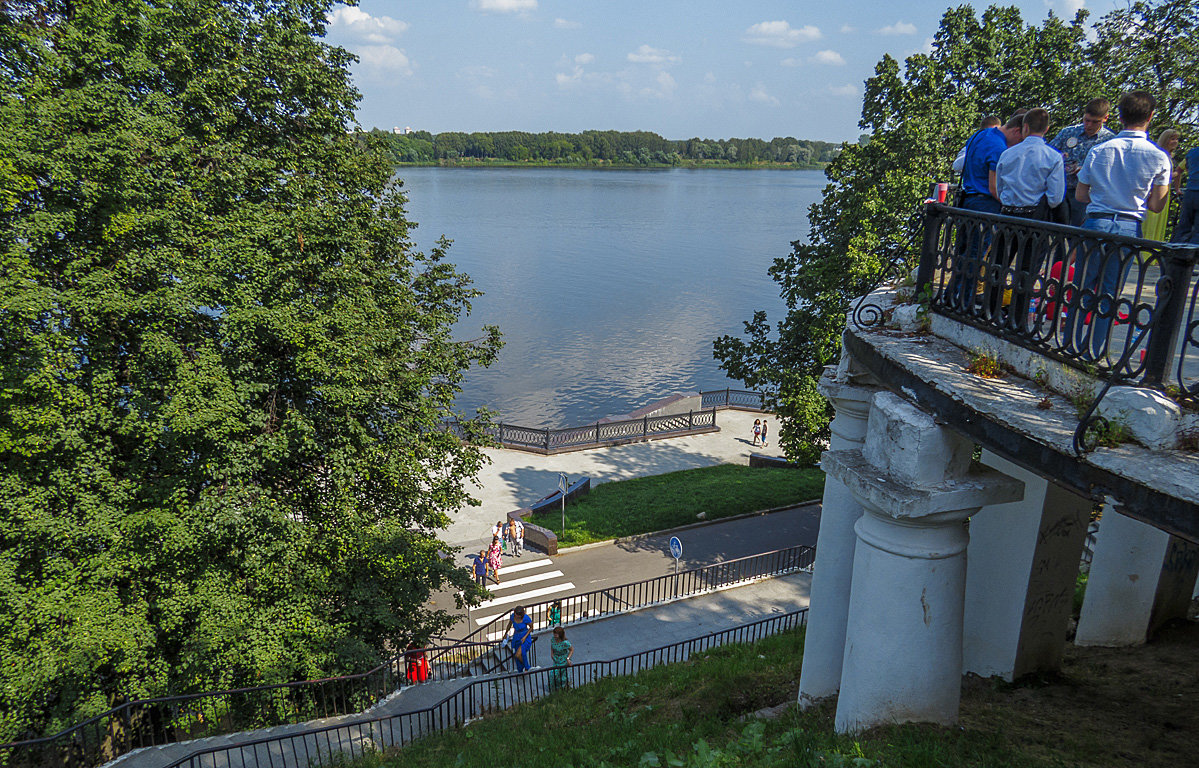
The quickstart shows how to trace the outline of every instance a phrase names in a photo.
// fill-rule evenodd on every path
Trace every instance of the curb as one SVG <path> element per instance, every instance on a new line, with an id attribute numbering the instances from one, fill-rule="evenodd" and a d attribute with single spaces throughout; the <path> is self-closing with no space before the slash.
<path id="1" fill-rule="evenodd" d="M 702 521 L 653 532 L 622 537 L 579 545 L 559 548 L 557 556 L 601 547 L 642 540 L 652 537 L 724 523 L 737 520 L 821 504 L 823 499 L 814 499 L 795 504 L 744 513 L 738 515 Z"/>

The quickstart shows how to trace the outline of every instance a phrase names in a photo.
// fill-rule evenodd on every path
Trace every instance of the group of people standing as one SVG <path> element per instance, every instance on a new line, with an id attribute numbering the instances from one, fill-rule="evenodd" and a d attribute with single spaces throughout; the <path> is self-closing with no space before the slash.
<path id="1" fill-rule="evenodd" d="M 518 518 L 514 518 L 505 523 L 499 520 L 492 529 L 492 539 L 490 545 L 473 557 L 471 568 L 476 584 L 486 587 L 487 577 L 491 578 L 495 584 L 499 584 L 498 574 L 502 566 L 502 557 L 506 554 L 511 554 L 516 557 L 522 556 L 524 540 L 524 523 Z"/>
<path id="2" fill-rule="evenodd" d="M 1186 173 L 1173 162 L 1180 138 L 1176 131 L 1163 131 L 1155 144 L 1147 135 L 1157 102 L 1147 91 L 1137 90 L 1124 94 L 1117 105 L 1122 130 L 1116 134 L 1105 127 L 1110 112 L 1110 101 L 1098 97 L 1086 105 L 1081 123 L 1063 128 L 1046 142 L 1051 117 L 1046 109 L 1019 110 L 1005 122 L 988 116 L 954 163 L 962 173 L 960 206 L 968 210 L 1067 224 L 1098 232 L 1165 239 L 1170 190 L 1178 191 L 1185 175 L 1187 183 L 1173 242 L 1199 242 L 1199 146 L 1186 154 Z M 1084 300 L 1094 301 L 1095 294 L 1114 295 L 1126 275 L 1130 262 L 1080 250 L 1072 255 L 1075 284 L 1085 289 Z M 984 268 L 1029 273 L 1038 271 L 1045 255 L 1030 247 L 996 244 Z M 1030 281 L 1013 279 L 1011 311 L 1006 314 L 1009 325 L 1021 329 L 1028 321 Z M 975 238 L 967 247 L 962 268 L 967 275 L 981 275 L 990 241 Z M 957 279 L 951 290 L 951 299 L 963 308 L 974 304 L 976 279 Z M 1105 342 L 1112 319 L 1100 311 L 1088 331 L 1095 355 Z M 993 316 L 1004 312 L 1003 285 L 993 285 L 983 300 Z"/>

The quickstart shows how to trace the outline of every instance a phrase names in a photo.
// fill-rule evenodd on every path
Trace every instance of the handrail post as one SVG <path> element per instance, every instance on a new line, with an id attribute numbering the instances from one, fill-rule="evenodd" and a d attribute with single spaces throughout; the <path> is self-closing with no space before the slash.
<path id="1" fill-rule="evenodd" d="M 725 406 L 729 408 L 731 401 L 730 397 L 731 395 L 731 389 L 726 387 L 726 391 Z"/>
<path id="2" fill-rule="evenodd" d="M 1164 302 L 1160 299 L 1154 309 L 1156 324 L 1146 342 L 1144 384 L 1151 386 L 1162 386 L 1170 366 L 1175 340 L 1179 332 L 1187 298 L 1192 264 L 1191 260 L 1185 258 L 1175 249 L 1164 252 L 1161 262 L 1161 268 L 1165 284 L 1169 286 Z"/>
<path id="3" fill-rule="evenodd" d="M 920 258 L 917 274 L 915 291 L 918 301 L 923 288 L 932 281 L 936 259 L 937 228 L 933 222 L 937 212 L 931 203 L 925 206 L 923 219 L 924 233 Z"/>
<path id="4" fill-rule="evenodd" d="M 550 448 L 550 429 L 546 429 L 544 432 L 544 446 L 546 451 L 548 452 Z"/>
<path id="5" fill-rule="evenodd" d="M 498 440 L 497 442 L 502 445 L 504 442 L 504 425 L 501 421 L 498 426 L 499 426 Z"/>
<path id="6" fill-rule="evenodd" d="M 693 410 L 689 410 L 688 417 L 688 428 L 687 426 L 688 431 L 693 430 Z"/>
<path id="7" fill-rule="evenodd" d="M 648 415 L 643 416 L 643 437 L 648 437 Z"/>
<path id="8" fill-rule="evenodd" d="M 598 444 L 600 441 L 600 425 L 598 420 L 595 425 L 595 442 Z"/>

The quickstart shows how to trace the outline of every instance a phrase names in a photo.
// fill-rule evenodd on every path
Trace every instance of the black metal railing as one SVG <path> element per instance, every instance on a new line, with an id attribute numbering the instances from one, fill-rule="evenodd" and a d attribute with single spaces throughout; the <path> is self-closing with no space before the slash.
<path id="1" fill-rule="evenodd" d="M 345 722 L 233 744 L 200 749 L 170 764 L 165 768 L 215 768 L 220 765 L 241 768 L 297 768 L 341 764 L 348 758 L 355 759 L 373 752 L 399 748 L 425 735 L 461 726 L 474 719 L 520 704 L 535 701 L 561 689 L 580 686 L 604 677 L 633 675 L 660 665 L 686 661 L 694 654 L 728 644 L 754 642 L 781 633 L 805 627 L 807 610 L 803 609 L 612 660 L 575 663 L 569 667 L 541 669 L 472 682 L 430 707 L 400 714 L 350 719 Z"/>
<path id="2" fill-rule="evenodd" d="M 679 436 L 712 430 L 716 425 L 716 408 L 708 408 L 684 413 L 663 415 L 596 423 L 584 426 L 552 429 L 535 428 L 503 423 L 492 424 L 484 432 L 497 443 L 506 447 L 545 453 L 617 444 L 637 440 L 671 436 Z M 460 436 L 464 436 L 457 422 L 447 422 L 446 427 Z"/>
<path id="3" fill-rule="evenodd" d="M 0 766 L 98 766 L 136 749 L 259 728 L 298 723 L 320 718 L 360 713 L 405 685 L 436 682 L 491 673 L 503 667 L 510 652 L 498 642 L 454 642 L 450 645 L 408 650 L 361 674 L 130 701 L 53 735 L 0 745 Z"/>
<path id="4" fill-rule="evenodd" d="M 739 408 L 753 410 L 764 410 L 766 406 L 766 397 L 764 393 L 753 391 L 730 389 L 707 391 L 700 392 L 701 402 L 701 408 Z"/>
<path id="5" fill-rule="evenodd" d="M 1113 381 L 1175 390 L 1180 399 L 1199 400 L 1199 383 L 1192 357 L 1199 348 L 1197 309 L 1199 286 L 1190 285 L 1199 246 L 1159 242 L 1012 217 L 975 212 L 933 203 L 925 205 L 923 243 L 917 280 L 917 296 L 935 312 L 979 328 L 1045 356 Z"/>
<path id="6" fill-rule="evenodd" d="M 531 618 L 535 631 L 550 626 L 549 613 L 555 603 L 560 603 L 561 621 L 564 625 L 630 611 L 758 580 L 796 572 L 812 566 L 815 551 L 812 547 L 802 545 L 731 560 L 667 575 L 524 606 L 526 614 Z M 480 626 L 464 639 L 462 643 L 484 643 L 497 640 L 506 633 L 509 611 L 505 611 Z M 462 653 L 452 645 L 440 653 Z"/>

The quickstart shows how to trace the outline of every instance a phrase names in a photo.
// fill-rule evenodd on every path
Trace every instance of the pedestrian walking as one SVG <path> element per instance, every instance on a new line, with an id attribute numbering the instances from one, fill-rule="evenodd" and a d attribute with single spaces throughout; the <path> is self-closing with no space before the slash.
<path id="1" fill-rule="evenodd" d="M 766 447 L 767 443 L 768 427 L 765 419 L 763 419 L 761 426 L 761 445 Z"/>
<path id="2" fill-rule="evenodd" d="M 406 667 L 406 676 L 409 683 L 413 684 L 428 681 L 430 674 L 430 667 L 424 648 L 414 642 L 408 645 L 405 653 Z"/>
<path id="3" fill-rule="evenodd" d="M 532 630 L 532 620 L 526 613 L 524 607 L 517 605 L 509 619 L 509 626 L 512 632 L 509 644 L 516 661 L 516 671 L 521 672 L 530 669 L 529 657 L 533 643 Z"/>
<path id="4" fill-rule="evenodd" d="M 761 435 L 761 419 L 755 419 L 752 432 L 753 432 L 753 440 L 752 445 L 758 445 Z"/>
<path id="5" fill-rule="evenodd" d="M 551 650 L 553 669 L 551 673 L 550 684 L 551 690 L 559 690 L 569 687 L 569 676 L 568 667 L 572 665 L 573 647 L 570 641 L 566 639 L 564 629 L 560 626 L 555 626 L 552 631 Z"/>
<path id="6" fill-rule="evenodd" d="M 488 567 L 491 571 L 495 584 L 499 584 L 498 574 L 502 565 L 501 545 L 498 537 L 493 537 L 492 543 L 487 551 L 487 559 Z"/>
<path id="7" fill-rule="evenodd" d="M 514 518 L 510 520 L 508 527 L 508 533 L 511 544 L 511 553 L 518 558 L 522 555 L 524 532 L 523 522 L 518 518 Z"/>
<path id="8" fill-rule="evenodd" d="M 473 557 L 472 564 L 472 572 L 476 584 L 481 587 L 486 587 L 486 578 L 488 567 L 487 550 L 480 550 L 480 552 Z"/>

